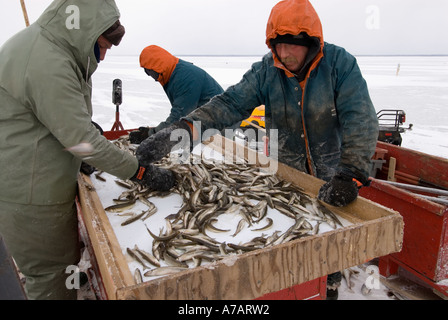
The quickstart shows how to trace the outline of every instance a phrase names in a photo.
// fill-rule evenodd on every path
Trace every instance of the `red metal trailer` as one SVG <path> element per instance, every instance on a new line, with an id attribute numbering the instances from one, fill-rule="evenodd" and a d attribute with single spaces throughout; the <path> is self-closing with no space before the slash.
<path id="1" fill-rule="evenodd" d="M 448 287 L 446 281 L 448 277 L 448 206 L 421 197 L 420 194 L 424 196 L 436 197 L 438 195 L 430 192 L 411 192 L 388 183 L 387 179 L 402 183 L 427 187 L 420 189 L 427 191 L 448 190 L 448 159 L 434 156 L 379 141 L 376 158 L 385 161 L 382 167 L 378 172 L 370 187 L 361 189 L 360 195 L 382 205 L 397 211 L 403 216 L 404 226 L 403 248 L 400 252 L 381 257 L 379 261 L 380 273 L 386 277 L 397 273 L 400 267 L 417 277 L 429 286 L 444 299 L 448 299 Z"/>

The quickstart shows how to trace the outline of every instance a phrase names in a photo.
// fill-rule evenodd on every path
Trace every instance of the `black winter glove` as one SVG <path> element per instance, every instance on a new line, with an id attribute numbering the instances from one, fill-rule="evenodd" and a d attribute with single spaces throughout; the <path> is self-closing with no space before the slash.
<path id="1" fill-rule="evenodd" d="M 141 164 L 146 166 L 161 159 L 172 151 L 179 149 L 191 151 L 193 146 L 191 130 L 188 124 L 183 121 L 179 121 L 157 132 L 146 139 L 147 140 L 142 141 L 136 152 L 137 158 Z"/>
<path id="2" fill-rule="evenodd" d="M 129 134 L 129 138 L 131 143 L 134 144 L 140 144 L 140 143 L 151 135 L 155 133 L 155 128 L 153 127 L 139 127 L 138 130 L 132 131 Z"/>
<path id="3" fill-rule="evenodd" d="M 162 191 L 167 191 L 171 189 L 175 184 L 176 180 L 175 176 L 173 172 L 167 169 L 160 168 L 152 164 L 147 165 L 149 166 L 140 166 L 135 174 L 130 180 L 140 183 L 148 187 L 153 190 Z"/>
<path id="4" fill-rule="evenodd" d="M 94 167 L 90 165 L 85 162 L 83 162 L 81 163 L 80 172 L 86 174 L 86 175 L 90 175 L 96 170 L 95 167 Z"/>
<path id="5" fill-rule="evenodd" d="M 321 187 L 318 194 L 318 199 L 319 199 L 331 205 L 339 207 L 345 206 L 353 201 L 357 198 L 358 194 L 358 188 L 357 184 L 352 177 L 342 172 L 332 177 L 332 179 Z"/>

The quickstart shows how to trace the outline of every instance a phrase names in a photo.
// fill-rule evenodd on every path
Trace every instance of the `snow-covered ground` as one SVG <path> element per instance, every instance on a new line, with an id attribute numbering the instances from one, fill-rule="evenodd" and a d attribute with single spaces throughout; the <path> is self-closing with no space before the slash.
<path id="1" fill-rule="evenodd" d="M 403 109 L 406 113 L 405 127 L 413 123 L 412 129 L 402 134 L 403 138 L 402 146 L 448 159 L 448 56 L 362 56 L 357 58 L 361 69 L 369 87 L 371 97 L 377 111 L 384 109 Z M 93 87 L 94 121 L 98 122 L 105 130 L 110 130 L 115 120 L 115 107 L 111 101 L 112 81 L 118 77 L 123 83 L 123 102 L 120 108 L 120 120 L 125 128 L 135 128 L 141 125 L 156 125 L 169 115 L 170 104 L 160 84 L 145 74 L 139 64 L 138 56 L 115 56 L 111 54 L 102 61 L 93 77 Z M 207 71 L 219 82 L 224 89 L 238 82 L 253 63 L 260 60 L 260 56 L 181 56 L 180 58 L 191 62 Z"/>

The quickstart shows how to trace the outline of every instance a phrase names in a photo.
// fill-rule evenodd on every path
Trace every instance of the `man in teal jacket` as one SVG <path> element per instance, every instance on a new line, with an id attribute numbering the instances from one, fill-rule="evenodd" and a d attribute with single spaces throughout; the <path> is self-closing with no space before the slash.
<path id="1" fill-rule="evenodd" d="M 140 127 L 139 130 L 130 133 L 130 139 L 131 143 L 139 143 L 151 135 L 172 124 L 207 102 L 215 96 L 223 92 L 222 87 L 204 70 L 187 61 L 178 58 L 159 46 L 153 45 L 147 47 L 141 52 L 140 59 L 140 64 L 147 74 L 152 77 L 161 84 L 171 104 L 170 114 L 167 119 L 159 124 L 155 127 Z"/>
<path id="2" fill-rule="evenodd" d="M 271 131 L 275 129 L 278 134 L 278 149 L 278 154 L 271 155 L 290 166 L 337 185 L 346 186 L 348 194 L 344 197 L 335 190 L 334 194 L 326 186 L 322 191 L 322 196 L 335 205 L 346 205 L 357 197 L 357 189 L 352 189 L 352 177 L 364 184 L 368 183 L 370 160 L 375 150 L 378 134 L 378 122 L 374 107 L 369 96 L 367 85 L 354 57 L 340 47 L 324 42 L 319 18 L 308 0 L 295 1 L 281 1 L 273 8 L 267 25 L 266 42 L 271 51 L 263 57 L 262 61 L 255 63 L 239 83 L 228 88 L 225 92 L 183 118 L 181 122 L 141 143 L 137 151 L 137 157 L 144 163 L 150 163 L 171 148 L 177 141 L 165 144 L 160 152 L 157 144 L 166 138 L 166 133 L 180 126 L 188 129 L 194 121 L 201 124 L 201 128 L 194 127 L 194 133 L 212 129 L 220 130 L 248 117 L 256 106 L 265 104 L 266 120 L 266 128 Z"/>
<path id="3" fill-rule="evenodd" d="M 143 163 L 150 163 L 159 159 L 169 152 L 179 142 L 170 140 L 171 133 L 176 129 L 182 128 L 194 139 L 198 138 L 202 130 L 213 129 L 220 130 L 248 117 L 254 108 L 265 104 L 267 134 L 277 131 L 278 141 L 270 138 L 271 150 L 277 149 L 279 153 L 270 155 L 290 166 L 327 181 L 319 190 L 319 198 L 334 206 L 346 206 L 358 197 L 358 186 L 354 179 L 361 185 L 368 185 L 370 162 L 376 146 L 378 134 L 378 122 L 374 107 L 369 96 L 367 85 L 358 66 L 356 59 L 341 47 L 324 42 L 320 19 L 308 0 L 280 1 L 273 8 L 267 24 L 266 35 L 266 43 L 271 52 L 264 56 L 262 61 L 255 63 L 239 83 L 229 88 L 223 93 L 171 126 L 157 133 L 141 143 L 137 151 L 137 158 Z M 272 143 L 278 143 L 278 148 L 272 148 Z M 197 123 L 202 127 L 192 126 Z M 335 283 L 328 283 L 330 287 Z"/>
<path id="4" fill-rule="evenodd" d="M 156 189 L 168 189 L 175 183 L 172 172 L 152 166 L 139 166 L 138 160 L 128 152 L 122 151 L 104 138 L 92 123 L 91 76 L 112 45 L 118 45 L 124 33 L 124 28 L 119 21 L 119 12 L 113 0 L 54 0 L 37 21 L 8 40 L 0 49 L 0 231 L 8 248 L 26 279 L 25 289 L 29 299 L 76 299 L 76 290 L 70 290 L 66 285 L 68 266 L 77 265 L 80 256 L 75 201 L 77 189 L 77 178 L 82 161 L 122 179 L 133 179 Z"/>

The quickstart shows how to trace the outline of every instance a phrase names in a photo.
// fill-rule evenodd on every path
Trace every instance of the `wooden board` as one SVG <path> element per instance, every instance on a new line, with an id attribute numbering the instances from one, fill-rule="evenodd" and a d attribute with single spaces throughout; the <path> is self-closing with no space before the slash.
<path id="1" fill-rule="evenodd" d="M 116 293 L 120 288 L 130 286 L 133 282 L 133 278 L 128 268 L 125 268 L 126 262 L 116 237 L 107 217 L 100 200 L 93 187 L 90 178 L 84 174 L 80 174 L 78 182 L 79 190 L 79 200 L 81 208 L 81 216 L 83 224 L 86 228 L 95 256 L 108 299 L 117 299 Z"/>
<path id="2" fill-rule="evenodd" d="M 360 197 L 352 204 L 342 209 L 333 210 L 339 215 L 352 222 L 350 226 L 340 228 L 321 234 L 301 238 L 287 243 L 226 258 L 216 262 L 145 282 L 134 286 L 132 276 L 103 208 L 94 190 L 89 190 L 90 179 L 82 174 L 79 180 L 80 198 L 83 219 L 87 227 L 92 243 L 109 299 L 253 299 L 294 286 L 393 252 L 401 251 L 403 232 L 403 220 L 398 213 Z M 279 163 L 275 163 L 249 149 L 225 139 L 215 138 L 208 145 L 230 156 L 237 154 L 253 159 L 269 170 L 274 168 L 279 176 L 298 185 L 314 197 L 323 181 L 303 173 Z"/>

